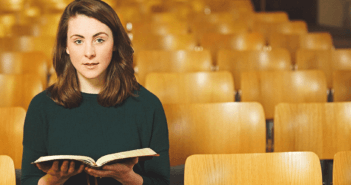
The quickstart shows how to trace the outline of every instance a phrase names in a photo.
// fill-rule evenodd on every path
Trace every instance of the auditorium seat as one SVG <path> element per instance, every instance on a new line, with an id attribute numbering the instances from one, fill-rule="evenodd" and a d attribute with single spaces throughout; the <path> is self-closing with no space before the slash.
<path id="1" fill-rule="evenodd" d="M 211 53 L 213 60 L 215 66 L 216 62 L 217 54 L 218 51 L 223 49 L 240 50 L 263 50 L 265 45 L 265 41 L 264 37 L 261 33 L 253 32 L 252 33 L 234 34 L 225 34 L 211 33 L 207 33 L 203 34 L 200 40 L 200 44 L 203 48 L 211 51 Z"/>
<path id="2" fill-rule="evenodd" d="M 26 112 L 22 107 L 0 107 L 0 139 L 1 143 L 0 150 L 0 155 L 7 155 L 11 157 L 14 161 L 14 165 L 16 169 L 21 169 L 22 153 L 22 149 L 23 129 Z"/>
<path id="3" fill-rule="evenodd" d="M 221 50 L 219 51 L 217 60 L 218 64 L 218 70 L 220 71 L 224 70 L 232 73 L 234 79 L 236 91 L 241 90 L 241 73 L 245 71 L 264 71 L 287 70 L 291 70 L 291 61 L 289 52 L 285 49 L 275 49 L 270 51 L 250 50 L 243 51 L 231 50 Z"/>
<path id="4" fill-rule="evenodd" d="M 16 185 L 16 179 L 15 172 L 14 163 L 11 157 L 10 157 L 6 155 L 0 155 L 0 177 L 1 175 L 0 181 L 0 185 Z"/>
<path id="5" fill-rule="evenodd" d="M 327 81 L 328 87 L 329 89 L 333 88 L 332 79 L 333 72 L 336 70 L 351 70 L 351 65 L 350 61 L 351 57 L 351 50 L 349 49 L 324 50 L 299 49 L 296 54 L 296 70 L 307 70 L 314 69 L 321 70 L 325 73 Z"/>
<path id="6" fill-rule="evenodd" d="M 165 23 L 145 22 L 136 22 L 132 24 L 132 34 L 141 34 L 146 33 L 158 35 L 176 34 L 189 34 L 190 30 L 190 26 L 185 22 L 177 22 Z"/>
<path id="7" fill-rule="evenodd" d="M 18 75 L 8 74 L 0 74 L 0 97 L 2 97 L 0 101 L 0 107 L 13 106 L 18 106 L 23 107 L 26 111 L 29 105 L 29 104 L 33 97 L 44 90 L 43 87 L 41 80 L 39 76 L 34 74 L 22 74 Z"/>
<path id="8" fill-rule="evenodd" d="M 182 103 L 201 103 L 224 102 L 234 102 L 234 83 L 231 73 L 226 71 L 220 72 L 204 72 L 182 73 L 149 73 L 146 77 L 145 83 L 145 87 L 157 96 L 163 104 Z"/>
<path id="9" fill-rule="evenodd" d="M 350 150 L 348 151 L 344 151 L 336 153 L 334 157 L 333 170 L 333 185 L 344 185 L 351 184 L 351 180 L 350 176 L 351 172 L 351 152 Z"/>
<path id="10" fill-rule="evenodd" d="M 285 102 L 288 103 L 317 102 L 327 102 L 327 86 L 325 76 L 322 71 L 312 70 L 307 70 L 303 71 L 258 71 L 242 72 L 241 81 L 241 102 L 258 102 L 262 104 L 264 108 L 266 119 L 274 119 L 274 109 L 277 104 Z"/>
<path id="11" fill-rule="evenodd" d="M 333 40 L 331 34 L 327 32 L 316 32 L 312 33 L 308 33 L 300 36 L 300 44 L 299 49 L 306 49 L 325 50 L 334 49 L 333 42 Z"/>
<path id="12" fill-rule="evenodd" d="M 347 151 L 351 150 L 351 135 L 349 134 L 351 131 L 351 119 L 350 115 L 351 111 L 351 103 L 346 103 L 287 103 L 277 104 L 274 119 L 274 151 L 277 152 L 300 151 L 311 151 L 317 154 L 321 160 L 332 160 L 337 152 L 342 151 Z"/>
<path id="13" fill-rule="evenodd" d="M 283 153 L 273 153 L 251 154 L 213 154 L 195 155 L 191 156 L 186 160 L 185 169 L 185 185 L 204 185 L 230 184 L 263 185 L 283 185 L 281 184 L 298 185 L 304 184 L 313 185 L 322 185 L 322 180 L 321 167 L 317 155 L 311 152 L 287 152 Z"/>
<path id="14" fill-rule="evenodd" d="M 139 51 L 144 50 L 195 50 L 197 45 L 197 42 L 194 36 L 195 35 L 191 35 L 187 34 L 187 35 L 182 34 L 178 35 L 173 34 L 165 35 L 143 34 L 133 34 L 132 43 L 132 45 L 137 55 Z"/>
<path id="15" fill-rule="evenodd" d="M 230 103 L 215 103 L 181 104 L 163 104 L 169 129 L 170 149 L 170 156 L 171 166 L 181 165 L 184 164 L 187 157 L 194 154 L 210 154 L 233 153 L 264 153 L 266 148 L 265 143 L 266 139 L 265 130 L 265 121 L 263 109 L 261 105 L 257 103 L 243 103 L 234 102 Z"/>
<path id="16" fill-rule="evenodd" d="M 48 70 L 47 64 L 49 63 L 47 57 L 41 52 L 0 52 L 0 74 L 20 74 L 33 73 L 39 75 L 41 79 L 44 88 L 47 86 Z"/>
<path id="17" fill-rule="evenodd" d="M 171 51 L 153 50 L 141 50 L 135 58 L 136 72 L 139 79 L 139 83 L 144 86 L 145 80 L 147 74 L 151 72 L 191 72 L 212 71 L 212 62 L 210 52 L 205 50 L 204 51 L 182 50 Z"/>
<path id="18" fill-rule="evenodd" d="M 333 87 L 332 91 L 333 93 L 333 100 L 334 102 L 338 102 L 351 101 L 351 70 L 337 70 L 339 71 L 335 71 L 334 70 L 332 79 Z"/>

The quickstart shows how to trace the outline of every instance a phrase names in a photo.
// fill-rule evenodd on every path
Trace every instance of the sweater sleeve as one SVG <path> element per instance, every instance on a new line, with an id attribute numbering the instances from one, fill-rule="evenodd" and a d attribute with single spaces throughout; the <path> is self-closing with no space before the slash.
<path id="1" fill-rule="evenodd" d="M 36 96 L 32 101 L 27 111 L 24 127 L 23 140 L 23 151 L 22 164 L 22 168 L 21 185 L 37 185 L 40 178 L 46 174 L 39 169 L 34 165 L 30 163 L 42 156 L 47 155 L 45 140 L 47 135 L 46 131 L 46 127 L 42 116 L 41 101 L 39 96 Z"/>
<path id="2" fill-rule="evenodd" d="M 154 150 L 161 155 L 159 157 L 155 157 L 151 160 L 145 161 L 144 165 L 145 175 L 142 175 L 144 181 L 143 185 L 166 185 L 170 184 L 170 170 L 169 151 L 169 147 L 168 128 L 165 114 L 162 106 L 159 101 L 159 106 L 157 106 L 154 112 L 153 119 L 153 123 L 151 136 L 150 141 L 150 148 L 154 149 Z"/>

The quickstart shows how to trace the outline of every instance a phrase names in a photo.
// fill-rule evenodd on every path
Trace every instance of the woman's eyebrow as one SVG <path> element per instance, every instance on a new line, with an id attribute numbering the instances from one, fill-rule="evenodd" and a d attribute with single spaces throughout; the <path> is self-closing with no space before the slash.
<path id="1" fill-rule="evenodd" d="M 95 37 L 99 35 L 104 34 L 108 36 L 108 34 L 104 32 L 99 32 L 93 35 L 93 37 Z M 84 36 L 77 34 L 75 34 L 69 37 L 71 38 L 75 36 L 82 38 L 84 38 Z"/>

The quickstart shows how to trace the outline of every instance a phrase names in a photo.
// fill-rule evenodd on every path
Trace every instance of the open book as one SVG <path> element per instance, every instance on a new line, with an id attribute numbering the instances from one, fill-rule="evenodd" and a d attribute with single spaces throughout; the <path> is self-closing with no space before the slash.
<path id="1" fill-rule="evenodd" d="M 91 157 L 75 155 L 60 155 L 42 156 L 35 161 L 31 163 L 33 164 L 58 160 L 74 160 L 79 161 L 89 166 L 98 168 L 103 166 L 104 164 L 111 163 L 130 158 L 139 157 L 139 161 L 149 160 L 150 159 L 155 156 L 159 156 L 159 154 L 158 154 L 150 148 L 142 148 L 144 149 L 139 149 L 121 152 L 106 155 L 101 157 L 95 162 Z"/>

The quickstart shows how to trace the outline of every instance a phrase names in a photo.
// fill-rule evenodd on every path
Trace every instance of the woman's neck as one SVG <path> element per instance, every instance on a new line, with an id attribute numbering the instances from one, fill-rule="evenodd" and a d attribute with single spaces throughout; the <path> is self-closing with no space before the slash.
<path id="1" fill-rule="evenodd" d="M 80 88 L 81 92 L 92 94 L 99 94 L 103 87 L 105 80 L 101 78 L 99 78 L 89 79 L 79 75 L 78 78 L 80 84 Z"/>

